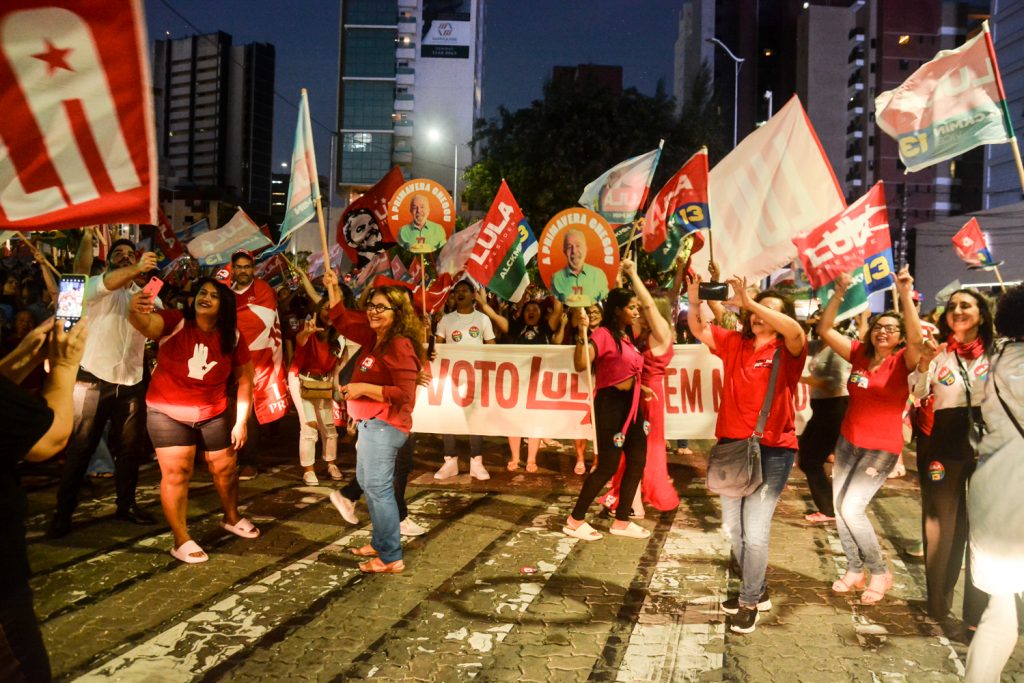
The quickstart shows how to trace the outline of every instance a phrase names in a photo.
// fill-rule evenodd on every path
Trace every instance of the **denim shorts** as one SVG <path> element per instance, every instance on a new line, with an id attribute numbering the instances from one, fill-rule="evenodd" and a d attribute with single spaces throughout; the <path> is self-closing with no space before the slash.
<path id="1" fill-rule="evenodd" d="M 195 423 L 180 422 L 159 411 L 147 409 L 147 428 L 154 448 L 197 446 L 197 451 L 212 452 L 228 449 L 231 445 L 229 410 L 203 421 Z"/>

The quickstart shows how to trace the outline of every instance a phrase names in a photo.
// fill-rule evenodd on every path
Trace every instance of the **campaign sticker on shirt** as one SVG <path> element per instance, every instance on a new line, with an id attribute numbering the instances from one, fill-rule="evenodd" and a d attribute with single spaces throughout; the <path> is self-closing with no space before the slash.
<path id="1" fill-rule="evenodd" d="M 651 426 L 649 421 L 645 420 L 644 419 L 643 426 L 643 430 L 645 435 L 649 435 Z"/>
<path id="2" fill-rule="evenodd" d="M 625 440 L 625 435 L 621 432 L 617 432 L 613 437 L 613 445 L 617 448 L 622 448 L 624 444 Z"/>
<path id="3" fill-rule="evenodd" d="M 459 330 L 453 330 L 451 333 L 451 337 L 454 342 L 459 342 L 462 338 L 462 332 Z"/>
<path id="4" fill-rule="evenodd" d="M 868 377 L 858 371 L 852 371 L 849 378 L 849 383 L 863 389 L 867 389 L 869 385 Z"/>
<path id="5" fill-rule="evenodd" d="M 937 377 L 939 383 L 945 386 L 952 386 L 956 380 L 955 375 L 952 370 L 947 367 L 943 367 L 939 369 Z"/>
<path id="6" fill-rule="evenodd" d="M 481 332 L 480 328 L 474 325 L 470 327 L 468 331 L 470 336 L 473 338 L 476 338 L 480 336 Z"/>
<path id="7" fill-rule="evenodd" d="M 360 371 L 367 372 L 373 368 L 375 362 L 373 356 L 369 356 L 364 359 L 360 365 Z"/>
<path id="8" fill-rule="evenodd" d="M 945 476 L 945 469 L 943 464 L 938 461 L 932 461 L 929 465 L 928 470 L 930 480 L 937 482 L 943 480 Z"/>
<path id="9" fill-rule="evenodd" d="M 976 378 L 983 381 L 987 379 L 989 367 L 989 363 L 982 363 L 974 368 L 974 373 Z"/>
<path id="10" fill-rule="evenodd" d="M 752 366 L 756 369 L 767 368 L 771 368 L 773 364 L 773 358 L 769 358 L 767 359 L 762 359 L 755 361 L 754 366 Z"/>

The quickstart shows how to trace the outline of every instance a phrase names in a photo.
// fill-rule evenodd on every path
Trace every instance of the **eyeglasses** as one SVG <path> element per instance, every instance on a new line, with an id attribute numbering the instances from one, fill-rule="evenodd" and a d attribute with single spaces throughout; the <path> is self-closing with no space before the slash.
<path id="1" fill-rule="evenodd" d="M 371 313 L 380 314 L 386 311 L 391 311 L 395 310 L 394 307 L 390 307 L 383 305 L 370 303 L 372 304 L 367 304 L 365 309 L 367 313 Z"/>
<path id="2" fill-rule="evenodd" d="M 872 331 L 882 331 L 886 333 L 892 334 L 900 332 L 900 327 L 897 325 L 876 325 Z"/>

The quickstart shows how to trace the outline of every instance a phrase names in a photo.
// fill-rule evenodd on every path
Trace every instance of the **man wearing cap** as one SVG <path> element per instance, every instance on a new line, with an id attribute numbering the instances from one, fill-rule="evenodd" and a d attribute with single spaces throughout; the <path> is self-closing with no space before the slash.
<path id="1" fill-rule="evenodd" d="M 72 516 L 77 506 L 79 493 L 91 458 L 108 423 L 107 443 L 115 462 L 117 519 L 138 524 L 154 524 L 154 517 L 139 507 L 135 499 L 145 426 L 145 388 L 143 380 L 145 337 L 128 322 L 129 301 L 146 281 L 144 274 L 156 268 L 156 256 L 150 251 L 137 258 L 134 242 L 120 238 L 112 243 L 109 251 L 106 272 L 89 279 L 86 290 L 84 317 L 89 319 L 90 331 L 80 366 L 73 395 L 75 413 L 73 430 L 65 454 L 65 463 L 57 495 L 57 508 L 47 533 L 49 538 L 60 538 L 70 533 Z M 92 252 L 91 236 L 87 230 L 81 249 Z"/>
<path id="2" fill-rule="evenodd" d="M 288 407 L 287 391 L 282 370 L 283 361 L 282 338 L 275 290 L 265 282 L 255 277 L 255 260 L 251 253 L 243 250 L 234 253 L 231 258 L 232 274 L 232 289 L 236 296 L 238 330 L 248 345 L 254 368 L 253 395 L 253 410 L 248 427 L 248 441 L 238 454 L 239 478 L 245 480 L 255 477 L 258 472 L 259 425 L 267 424 L 284 416 Z"/>

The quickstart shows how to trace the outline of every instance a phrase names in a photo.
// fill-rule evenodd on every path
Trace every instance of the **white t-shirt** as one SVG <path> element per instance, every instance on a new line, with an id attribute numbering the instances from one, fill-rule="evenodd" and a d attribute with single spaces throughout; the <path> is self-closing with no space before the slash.
<path id="1" fill-rule="evenodd" d="M 128 319 L 129 300 L 140 289 L 133 281 L 127 287 L 111 291 L 104 285 L 104 274 L 89 278 L 86 290 L 85 314 L 89 322 L 89 331 L 80 367 L 98 378 L 111 383 L 128 386 L 137 385 L 142 379 L 146 338 L 132 326 Z M 157 299 L 157 308 L 161 307 Z"/>
<path id="2" fill-rule="evenodd" d="M 930 393 L 934 395 L 933 410 L 967 406 L 967 399 L 963 377 L 954 352 L 944 350 L 932 360 L 927 373 L 916 373 L 915 381 L 912 385 L 915 398 L 923 398 Z M 990 364 L 989 358 L 985 353 L 975 359 L 960 359 L 971 381 L 971 397 L 973 406 L 981 406 Z"/>
<path id="3" fill-rule="evenodd" d="M 482 312 L 475 310 L 471 313 L 465 314 L 453 311 L 443 316 L 439 322 L 436 331 L 436 336 L 444 339 L 445 343 L 478 345 L 495 339 L 491 320 Z"/>

